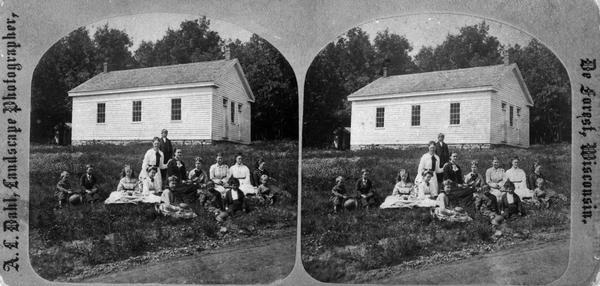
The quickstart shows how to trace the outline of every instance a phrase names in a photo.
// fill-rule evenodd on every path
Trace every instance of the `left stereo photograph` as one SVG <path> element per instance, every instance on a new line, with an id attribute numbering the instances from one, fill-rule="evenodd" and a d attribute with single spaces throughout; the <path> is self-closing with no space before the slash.
<path id="1" fill-rule="evenodd" d="M 34 270 L 43 279 L 60 282 L 211 284 L 263 284 L 283 279 L 292 271 L 295 259 L 298 186 L 298 102 L 297 85 L 293 70 L 281 53 L 262 37 L 229 23 L 196 15 L 166 14 L 141 14 L 105 19 L 73 30 L 49 45 L 34 70 L 32 77 L 29 218 L 29 257 Z"/>

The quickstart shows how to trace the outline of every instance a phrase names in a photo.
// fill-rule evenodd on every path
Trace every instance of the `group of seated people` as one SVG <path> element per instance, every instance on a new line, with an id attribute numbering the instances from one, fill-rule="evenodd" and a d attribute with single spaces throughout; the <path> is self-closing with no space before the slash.
<path id="1" fill-rule="evenodd" d="M 465 209 L 472 209 L 489 218 L 492 224 L 496 225 L 507 219 L 516 215 L 525 215 L 523 202 L 539 205 L 547 208 L 555 200 L 567 201 L 567 198 L 547 188 L 550 183 L 542 173 L 542 166 L 535 161 L 532 173 L 528 176 L 519 166 L 519 157 L 511 158 L 511 168 L 507 170 L 502 169 L 498 158 L 493 158 L 492 165 L 486 172 L 484 177 L 478 171 L 478 162 L 472 160 L 469 173 L 464 176 L 458 162 L 458 156 L 456 152 L 450 154 L 449 159 L 440 169 L 440 159 L 435 153 L 435 142 L 429 142 L 429 152 L 422 156 L 418 169 L 418 174 L 414 182 L 410 179 L 409 172 L 405 169 L 399 170 L 392 193 L 380 204 L 379 208 L 406 208 L 419 207 L 432 208 L 433 215 L 441 220 L 458 221 L 472 221 Z M 344 178 L 338 176 L 332 191 L 331 201 L 335 212 L 341 209 L 351 209 L 361 206 L 369 208 L 379 204 L 379 200 L 372 188 L 373 184 L 368 177 L 369 173 L 368 169 L 362 169 L 360 178 L 356 181 L 355 196 L 346 193 L 344 185 Z"/>
<path id="2" fill-rule="evenodd" d="M 272 205 L 282 192 L 277 186 L 272 183 L 274 179 L 269 176 L 264 158 L 257 160 L 255 170 L 251 173 L 249 168 L 243 164 L 243 157 L 240 153 L 235 156 L 235 164 L 230 167 L 225 164 L 221 153 L 217 154 L 215 164 L 210 167 L 208 175 L 203 169 L 203 159 L 197 156 L 194 161 L 194 168 L 188 171 L 183 160 L 183 154 L 182 149 L 175 149 L 173 157 L 164 164 L 164 154 L 159 148 L 161 138 L 155 137 L 153 141 L 153 148 L 147 151 L 143 160 L 140 174 L 137 177 L 131 165 L 125 165 L 121 172 L 121 178 L 115 191 L 111 193 L 104 203 L 109 204 L 134 203 L 149 203 L 156 204 L 156 209 L 163 214 L 178 217 L 193 217 L 197 216 L 189 205 L 197 202 L 215 215 L 216 219 L 220 221 L 239 211 L 249 211 L 246 197 L 251 197 L 262 204 Z M 56 197 L 60 208 L 68 202 L 72 204 L 83 203 L 93 203 L 101 199 L 97 181 L 93 174 L 93 165 L 86 165 L 86 173 L 81 178 L 82 191 L 73 191 L 69 182 L 69 173 L 65 170 L 61 175 L 61 179 L 57 185 Z"/>

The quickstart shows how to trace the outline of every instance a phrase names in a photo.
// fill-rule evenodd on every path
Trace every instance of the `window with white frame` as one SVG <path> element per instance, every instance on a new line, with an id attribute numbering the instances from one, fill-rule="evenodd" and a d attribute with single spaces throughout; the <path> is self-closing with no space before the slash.
<path id="1" fill-rule="evenodd" d="M 175 98 L 171 99 L 171 120 L 181 120 L 181 116 L 182 112 L 181 107 L 181 98 Z"/>
<path id="2" fill-rule="evenodd" d="M 97 106 L 97 123 L 105 123 L 106 113 L 106 107 L 105 103 L 98 103 Z"/>
<path id="3" fill-rule="evenodd" d="M 376 128 L 382 128 L 384 127 L 384 123 L 385 109 L 384 107 L 380 107 L 376 108 Z"/>
<path id="4" fill-rule="evenodd" d="M 420 105 L 412 105 L 411 110 L 411 126 L 420 126 Z"/>
<path id="5" fill-rule="evenodd" d="M 456 125 L 460 124 L 460 103 L 451 103 L 450 106 L 450 124 L 452 125 Z"/>
<path id="6" fill-rule="evenodd" d="M 142 102 L 140 101 L 133 101 L 132 108 L 132 121 L 135 122 L 140 122 L 142 119 Z"/>

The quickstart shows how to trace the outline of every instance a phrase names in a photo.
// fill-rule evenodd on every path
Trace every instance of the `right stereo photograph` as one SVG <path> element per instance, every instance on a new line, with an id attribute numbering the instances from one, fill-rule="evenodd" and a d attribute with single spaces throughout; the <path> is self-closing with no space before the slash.
<path id="1" fill-rule="evenodd" d="M 571 144 L 571 95 L 568 75 L 559 58 L 540 41 L 508 25 L 488 19 L 459 14 L 421 14 L 375 20 L 350 29 L 322 49 L 310 65 L 305 82 L 303 125 L 301 250 L 304 268 L 316 280 L 334 283 L 424 284 L 544 284 L 557 280 L 566 270 L 569 260 Z"/>

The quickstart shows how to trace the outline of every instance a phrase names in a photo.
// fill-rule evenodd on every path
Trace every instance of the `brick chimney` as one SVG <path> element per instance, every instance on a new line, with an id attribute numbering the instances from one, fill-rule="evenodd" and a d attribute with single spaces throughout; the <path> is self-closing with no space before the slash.
<path id="1" fill-rule="evenodd" d="M 384 66 L 383 69 L 383 77 L 387 77 L 388 75 L 388 71 L 387 66 Z"/>
<path id="2" fill-rule="evenodd" d="M 108 64 L 109 63 L 105 62 L 103 64 L 103 73 L 107 73 L 108 69 Z"/>
<path id="3" fill-rule="evenodd" d="M 509 65 L 510 64 L 509 60 L 509 56 L 508 49 L 507 51 L 506 49 L 502 51 L 503 60 L 503 64 L 505 65 Z"/>
<path id="4" fill-rule="evenodd" d="M 225 56 L 225 60 L 230 60 L 231 58 L 230 48 L 227 46 L 226 45 L 224 52 Z"/>

